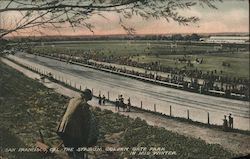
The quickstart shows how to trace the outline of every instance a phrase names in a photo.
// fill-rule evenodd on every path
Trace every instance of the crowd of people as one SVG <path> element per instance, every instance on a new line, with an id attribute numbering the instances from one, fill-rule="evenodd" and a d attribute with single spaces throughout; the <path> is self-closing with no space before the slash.
<path id="1" fill-rule="evenodd" d="M 131 60 L 130 56 L 120 57 L 114 57 L 113 55 L 107 56 L 91 53 L 83 53 L 80 57 L 76 57 L 71 55 L 57 54 L 52 54 L 53 56 L 65 59 L 69 59 L 73 61 L 86 63 L 87 64 L 92 65 L 98 68 L 103 68 L 118 72 L 120 72 L 134 75 L 147 78 L 176 84 L 183 85 L 184 89 L 188 89 L 192 88 L 196 91 L 202 92 L 199 90 L 205 91 L 212 90 L 221 91 L 227 93 L 225 94 L 230 96 L 231 92 L 232 93 L 243 95 L 247 98 L 249 98 L 249 79 L 244 79 L 233 77 L 222 76 L 223 71 L 218 71 L 216 70 L 203 72 L 203 71 L 197 69 L 180 69 L 171 67 L 161 66 L 158 62 L 146 63 L 141 63 Z M 141 68 L 149 71 L 145 71 L 144 73 L 124 68 L 119 68 L 110 65 L 99 63 L 97 62 L 105 62 L 131 66 Z M 162 72 L 169 73 L 167 77 L 151 73 L 154 71 L 158 72 Z M 187 77 L 191 79 L 191 82 L 185 81 L 184 78 Z M 196 59 L 197 62 L 201 63 L 205 59 Z M 197 82 L 198 79 L 202 79 L 204 81 L 202 84 Z M 179 61 L 183 61 L 183 57 L 175 60 Z M 86 60 L 90 58 L 92 60 Z"/>
<path id="2" fill-rule="evenodd" d="M 165 66 L 161 65 L 160 63 L 156 61 L 157 62 L 143 63 L 132 60 L 130 59 L 136 55 L 126 56 L 121 56 L 105 55 L 86 52 L 80 55 L 84 59 L 90 59 L 101 62 L 113 63 L 141 68 L 148 70 L 154 71 L 158 71 L 168 73 L 179 75 L 181 75 L 192 78 L 197 78 L 207 80 L 212 80 L 218 82 L 226 83 L 231 84 L 235 83 L 240 84 L 249 84 L 249 79 L 245 79 L 234 77 L 223 76 L 223 71 L 221 70 L 203 71 L 197 69 L 189 69 Z M 174 59 L 178 62 L 184 63 L 182 62 L 184 62 L 190 65 L 191 63 L 190 59 L 188 59 L 185 55 L 181 58 Z M 200 64 L 202 64 L 205 59 L 201 58 L 201 59 L 196 58 L 195 61 Z"/>

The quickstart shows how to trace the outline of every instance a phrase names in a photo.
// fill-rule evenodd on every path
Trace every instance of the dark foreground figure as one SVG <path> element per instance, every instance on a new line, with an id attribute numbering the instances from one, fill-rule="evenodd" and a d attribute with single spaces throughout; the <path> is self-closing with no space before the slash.
<path id="1" fill-rule="evenodd" d="M 92 99 L 92 93 L 89 89 L 85 89 L 82 94 L 81 97 L 71 99 L 69 103 L 66 111 L 59 125 L 57 132 L 60 137 L 63 141 L 65 147 L 70 148 L 74 148 L 74 152 L 67 152 L 70 157 L 70 158 L 79 159 L 83 159 L 84 157 L 84 152 L 76 152 L 77 148 L 82 147 L 87 147 L 95 145 L 97 141 L 99 132 L 98 131 L 96 120 L 89 108 L 90 106 L 87 102 Z"/>

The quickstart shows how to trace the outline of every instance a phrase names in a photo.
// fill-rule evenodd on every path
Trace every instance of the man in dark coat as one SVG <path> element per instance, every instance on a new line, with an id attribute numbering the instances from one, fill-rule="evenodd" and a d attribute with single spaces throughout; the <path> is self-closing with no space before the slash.
<path id="1" fill-rule="evenodd" d="M 87 102 L 92 99 L 92 93 L 89 89 L 85 89 L 82 94 L 81 97 L 71 99 L 68 105 L 67 109 L 57 130 L 57 134 L 60 136 L 63 141 L 65 147 L 74 148 L 74 152 L 68 152 L 69 156 L 75 158 L 83 158 L 83 152 L 76 152 L 75 150 L 79 147 L 84 147 L 93 146 L 97 141 L 98 135 L 99 133 L 97 128 L 97 124 L 94 116 L 92 113 L 89 108 L 90 106 Z"/>
<path id="2" fill-rule="evenodd" d="M 228 130 L 228 122 L 226 118 L 226 115 L 224 115 L 223 124 L 223 130 L 226 131 Z"/>
<path id="3" fill-rule="evenodd" d="M 229 115 L 229 126 L 232 130 L 233 128 L 233 117 L 231 116 L 231 112 Z"/>
<path id="4" fill-rule="evenodd" d="M 99 105 L 103 104 L 102 103 L 102 99 L 100 94 L 99 93 L 98 100 Z"/>
<path id="5" fill-rule="evenodd" d="M 127 111 L 130 112 L 131 104 L 130 98 L 128 98 Z"/>

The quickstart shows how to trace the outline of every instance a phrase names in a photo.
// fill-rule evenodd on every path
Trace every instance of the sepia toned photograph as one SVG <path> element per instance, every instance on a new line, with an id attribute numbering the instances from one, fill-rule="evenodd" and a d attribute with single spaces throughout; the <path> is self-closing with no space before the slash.
<path id="1" fill-rule="evenodd" d="M 249 95 L 250 89 L 249 60 L 249 0 L 0 0 L 0 159 L 250 159 L 250 100 Z"/>

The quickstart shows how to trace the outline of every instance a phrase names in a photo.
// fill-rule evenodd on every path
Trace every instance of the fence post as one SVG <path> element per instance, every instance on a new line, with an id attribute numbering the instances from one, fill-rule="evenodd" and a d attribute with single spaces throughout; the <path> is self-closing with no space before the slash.
<path id="1" fill-rule="evenodd" d="M 172 106 L 170 104 L 170 118 L 172 115 Z"/>
<path id="2" fill-rule="evenodd" d="M 80 83 L 80 92 L 82 90 L 81 85 Z"/>
<path id="3" fill-rule="evenodd" d="M 108 101 L 110 97 L 109 96 L 109 90 L 108 93 Z"/>
<path id="4" fill-rule="evenodd" d="M 187 119 L 191 119 L 189 117 L 189 110 L 187 110 Z"/>
<path id="5" fill-rule="evenodd" d="M 210 121 L 209 112 L 207 113 L 208 119 L 208 125 L 210 125 Z"/>
<path id="6" fill-rule="evenodd" d="M 142 100 L 141 102 L 141 110 L 142 108 Z"/>
<path id="7" fill-rule="evenodd" d="M 154 104 L 154 112 L 156 112 L 156 104 Z"/>

